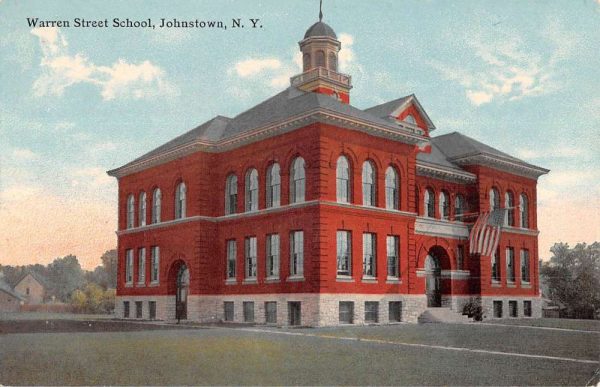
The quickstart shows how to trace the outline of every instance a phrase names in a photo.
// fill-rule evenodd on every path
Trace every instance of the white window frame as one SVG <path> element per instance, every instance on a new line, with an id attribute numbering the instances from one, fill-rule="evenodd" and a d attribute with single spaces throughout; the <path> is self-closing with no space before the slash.
<path id="1" fill-rule="evenodd" d="M 268 234 L 266 240 L 266 271 L 267 279 L 279 279 L 280 261 L 280 241 L 279 234 Z"/>
<path id="2" fill-rule="evenodd" d="M 126 223 L 127 229 L 129 229 L 134 228 L 135 222 L 135 198 L 133 194 L 130 194 L 127 199 L 127 210 Z"/>
<path id="3" fill-rule="evenodd" d="M 267 182 L 266 195 L 267 193 L 266 207 L 269 208 L 280 207 L 281 187 L 281 180 L 280 167 L 278 163 L 273 163 L 269 168 L 267 172 Z"/>
<path id="4" fill-rule="evenodd" d="M 246 261 L 245 270 L 245 280 L 256 280 L 257 276 L 257 239 L 256 235 L 251 237 L 245 237 L 245 263 Z"/>
<path id="5" fill-rule="evenodd" d="M 377 275 L 377 258 L 376 254 L 377 250 L 376 241 L 376 234 L 372 233 L 363 233 L 363 278 L 370 279 L 374 279 Z"/>
<path id="6" fill-rule="evenodd" d="M 348 277 L 348 278 L 352 276 L 352 241 L 351 232 L 346 230 L 338 230 L 336 234 L 336 260 L 337 264 L 336 267 L 336 271 L 337 277 Z"/>
<path id="7" fill-rule="evenodd" d="M 466 202 L 462 194 L 458 194 L 455 196 L 454 215 L 454 220 L 456 221 L 460 221 L 462 222 L 464 215 Z"/>
<path id="8" fill-rule="evenodd" d="M 236 265 L 237 267 L 237 244 L 235 239 L 231 239 L 226 241 L 227 250 L 226 255 L 226 275 L 228 280 L 236 280 L 237 270 Z"/>
<path id="9" fill-rule="evenodd" d="M 146 211 L 147 213 L 146 204 L 146 192 L 142 191 L 140 194 L 139 199 L 139 226 L 145 226 L 146 224 Z"/>
<path id="10" fill-rule="evenodd" d="M 504 223 L 505 226 L 509 226 L 513 227 L 515 225 L 514 218 L 514 194 L 510 191 L 506 191 L 505 194 L 505 201 L 504 206 L 506 210 L 505 212 Z"/>
<path id="11" fill-rule="evenodd" d="M 433 190 L 429 188 L 427 188 L 424 192 L 424 215 L 425 217 L 434 218 L 435 216 L 435 194 Z"/>
<path id="12" fill-rule="evenodd" d="M 525 284 L 530 284 L 531 277 L 530 268 L 530 257 L 529 250 L 527 249 L 521 249 L 520 252 L 520 268 L 521 282 Z M 528 279 L 524 279 L 524 270 L 526 270 L 527 278 Z"/>
<path id="13" fill-rule="evenodd" d="M 399 236 L 395 235 L 388 235 L 386 238 L 387 264 L 387 275 L 388 279 L 398 280 L 400 276 L 400 253 L 399 255 L 400 241 Z M 391 264 L 393 262 L 395 270 L 389 270 L 392 266 Z"/>
<path id="14" fill-rule="evenodd" d="M 445 191 L 441 191 L 439 195 L 439 207 L 440 219 L 447 220 L 449 219 L 450 213 L 450 199 L 449 194 Z"/>
<path id="15" fill-rule="evenodd" d="M 500 208 L 500 195 L 499 190 L 494 187 L 490 189 L 489 194 L 489 207 L 490 211 Z"/>
<path id="16" fill-rule="evenodd" d="M 152 246 L 151 249 L 151 284 L 158 284 L 160 279 L 160 250 L 159 246 Z"/>
<path id="17" fill-rule="evenodd" d="M 348 160 L 344 155 L 340 155 L 337 161 L 336 168 L 336 198 L 337 202 L 342 203 L 350 203 L 351 199 L 350 192 L 351 192 L 350 185 L 351 178 L 350 172 L 350 168 Z"/>
<path id="18" fill-rule="evenodd" d="M 153 224 L 160 223 L 161 221 L 161 212 L 162 204 L 161 206 L 162 194 L 160 188 L 156 188 L 153 192 L 153 201 L 152 218 L 152 222 Z"/>
<path id="19" fill-rule="evenodd" d="M 530 221 L 529 220 L 529 207 L 528 198 L 526 194 L 522 193 L 519 198 L 520 203 L 519 207 L 520 211 L 520 221 L 519 219 L 520 228 L 525 228 L 525 229 L 529 228 Z"/>
<path id="20" fill-rule="evenodd" d="M 236 174 L 231 174 L 226 177 L 225 200 L 225 214 L 228 215 L 237 213 L 237 209 L 238 183 Z"/>
<path id="21" fill-rule="evenodd" d="M 515 256 L 513 247 L 507 247 L 505 251 L 506 269 L 506 275 L 507 283 L 514 283 L 516 279 Z"/>
<path id="22" fill-rule="evenodd" d="M 180 182 L 176 188 L 175 203 L 175 219 L 182 219 L 186 217 L 186 207 L 187 199 L 186 201 L 187 191 L 186 185 L 184 182 Z"/>
<path id="23" fill-rule="evenodd" d="M 490 265 L 491 273 L 491 278 L 492 282 L 497 283 L 501 282 L 500 263 L 500 258 L 499 249 L 495 249 L 497 250 L 492 254 L 491 261 L 491 267 Z"/>
<path id="24" fill-rule="evenodd" d="M 305 160 L 301 157 L 296 157 L 291 165 L 290 174 L 290 203 L 301 203 L 305 201 L 306 181 Z"/>
<path id="25" fill-rule="evenodd" d="M 304 235 L 303 231 L 292 231 L 290 234 L 290 278 L 303 278 L 304 272 Z"/>
<path id="26" fill-rule="evenodd" d="M 125 264 L 125 284 L 129 285 L 133 284 L 133 249 L 127 249 L 126 251 Z"/>
<path id="27" fill-rule="evenodd" d="M 374 165 L 372 161 L 368 160 L 363 163 L 362 176 L 363 206 L 371 206 L 373 207 L 377 205 L 377 179 L 376 170 Z"/>
<path id="28" fill-rule="evenodd" d="M 246 212 L 258 211 L 259 197 L 259 192 L 258 171 L 254 168 L 247 171 L 245 179 L 245 195 L 246 201 L 245 208 Z"/>
<path id="29" fill-rule="evenodd" d="M 392 166 L 388 166 L 386 170 L 385 177 L 385 187 L 386 205 L 386 209 L 398 210 L 400 206 L 399 205 L 399 175 L 396 169 Z"/>
<path id="30" fill-rule="evenodd" d="M 142 248 L 138 249 L 138 279 L 137 284 L 140 285 L 144 285 L 146 281 L 146 250 L 143 246 Z"/>

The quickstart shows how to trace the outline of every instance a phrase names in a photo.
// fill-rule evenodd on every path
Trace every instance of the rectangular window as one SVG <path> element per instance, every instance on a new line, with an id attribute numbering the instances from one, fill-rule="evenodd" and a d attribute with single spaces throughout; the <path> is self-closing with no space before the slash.
<path id="1" fill-rule="evenodd" d="M 248 323 L 254 322 L 254 302 L 243 302 L 243 310 L 244 322 L 250 322 Z"/>
<path id="2" fill-rule="evenodd" d="M 156 319 L 156 301 L 150 301 L 148 302 L 149 314 L 149 319 Z"/>
<path id="3" fill-rule="evenodd" d="M 503 302 L 501 301 L 493 301 L 493 312 L 494 318 L 502 318 L 503 316 Z"/>
<path id="4" fill-rule="evenodd" d="M 346 301 L 340 301 L 339 304 L 339 322 L 343 324 L 353 324 L 354 320 L 354 302 Z"/>
<path id="5" fill-rule="evenodd" d="M 245 240 L 246 264 L 246 279 L 255 279 L 257 275 L 257 237 L 247 237 Z"/>
<path id="6" fill-rule="evenodd" d="M 509 301 L 509 316 L 512 317 L 518 317 L 517 305 L 517 301 Z"/>
<path id="7" fill-rule="evenodd" d="M 351 276 L 351 235 L 349 231 L 337 231 L 337 276 Z"/>
<path id="8" fill-rule="evenodd" d="M 152 247 L 151 248 L 151 283 L 157 283 L 159 282 L 159 278 L 160 256 L 160 249 L 158 246 L 154 246 Z"/>
<path id="9" fill-rule="evenodd" d="M 506 247 L 506 259 L 507 277 L 507 281 L 510 282 L 514 282 L 515 280 L 515 275 L 514 254 L 514 248 L 510 247 Z"/>
<path id="10" fill-rule="evenodd" d="M 379 321 L 379 302 L 376 302 L 369 301 L 365 302 L 365 322 L 368 323 L 378 323 Z"/>
<path id="11" fill-rule="evenodd" d="M 271 234 L 267 235 L 266 244 L 267 270 L 267 278 L 279 278 L 280 248 L 280 240 L 278 234 Z"/>
<path id="12" fill-rule="evenodd" d="M 376 266 L 375 268 L 376 260 L 376 235 L 371 233 L 363 233 L 363 277 L 376 277 Z"/>
<path id="13" fill-rule="evenodd" d="M 143 309 L 143 302 L 141 301 L 137 301 L 135 302 L 136 312 L 136 318 L 140 319 L 141 317 L 142 319 L 143 313 L 142 315 Z"/>
<path id="14" fill-rule="evenodd" d="M 130 302 L 128 301 L 124 301 L 123 304 L 123 317 L 125 318 L 129 318 L 130 316 Z"/>
<path id="15" fill-rule="evenodd" d="M 303 231 L 293 231 L 290 236 L 290 272 L 292 276 L 303 276 L 304 263 L 303 254 L 304 241 L 303 235 Z"/>
<path id="16" fill-rule="evenodd" d="M 529 283 L 530 281 L 530 270 L 529 251 L 524 249 L 522 249 L 520 254 L 521 272 L 521 281 L 525 283 Z"/>
<path id="17" fill-rule="evenodd" d="M 392 322 L 401 322 L 402 320 L 402 302 L 400 301 L 390 301 L 389 304 L 389 321 Z"/>
<path id="18" fill-rule="evenodd" d="M 458 245 L 456 248 L 456 266 L 457 270 L 463 270 L 464 264 L 464 246 L 462 245 Z"/>
<path id="19" fill-rule="evenodd" d="M 301 325 L 301 302 L 294 301 L 292 302 L 288 302 L 288 322 L 290 326 L 297 326 Z"/>
<path id="20" fill-rule="evenodd" d="M 236 241 L 234 240 L 228 240 L 227 243 L 227 279 L 236 279 L 236 258 L 237 254 Z"/>
<path id="21" fill-rule="evenodd" d="M 129 284 L 133 283 L 133 249 L 127 249 L 126 252 L 125 274 L 125 281 L 128 285 Z"/>
<path id="22" fill-rule="evenodd" d="M 273 302 L 265 302 L 265 319 L 266 323 L 271 324 L 276 324 L 277 322 L 277 302 L 271 301 Z"/>
<path id="23" fill-rule="evenodd" d="M 227 302 L 224 302 L 224 321 L 230 322 L 234 321 L 234 302 L 229 301 L 225 301 Z"/>
<path id="24" fill-rule="evenodd" d="M 500 282 L 500 272 L 499 253 L 499 249 L 496 249 L 496 250 L 492 256 L 491 261 L 491 269 L 492 281 L 499 282 Z"/>
<path id="25" fill-rule="evenodd" d="M 400 276 L 399 263 L 399 236 L 387 236 L 386 240 L 387 250 L 387 270 L 388 268 L 387 276 L 393 278 L 397 278 Z"/>
<path id="26" fill-rule="evenodd" d="M 532 306 L 531 301 L 527 300 L 525 301 L 523 301 L 523 306 L 524 316 L 527 317 L 531 317 L 532 315 Z"/>
<path id="27" fill-rule="evenodd" d="M 146 261 L 146 253 L 145 248 L 142 248 L 138 250 L 138 284 L 145 284 Z"/>

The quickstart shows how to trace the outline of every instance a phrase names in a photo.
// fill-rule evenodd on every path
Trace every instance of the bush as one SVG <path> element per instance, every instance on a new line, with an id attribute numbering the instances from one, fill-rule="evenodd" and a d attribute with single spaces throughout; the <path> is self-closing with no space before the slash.
<path id="1" fill-rule="evenodd" d="M 483 311 L 481 305 L 480 300 L 475 298 L 471 298 L 463 307 L 463 314 L 469 316 L 467 317 L 472 318 L 476 321 L 482 321 L 483 317 Z"/>
<path id="2" fill-rule="evenodd" d="M 98 285 L 94 283 L 88 283 L 82 290 L 78 289 L 73 292 L 71 296 L 71 302 L 76 312 L 81 313 L 92 313 L 96 314 L 98 313 L 109 314 L 113 312 L 115 299 L 115 289 L 104 290 Z"/>

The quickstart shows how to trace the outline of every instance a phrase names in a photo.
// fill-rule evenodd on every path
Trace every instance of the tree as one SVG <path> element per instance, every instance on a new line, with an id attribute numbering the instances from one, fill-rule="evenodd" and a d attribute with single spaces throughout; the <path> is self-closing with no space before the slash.
<path id="1" fill-rule="evenodd" d="M 49 293 L 56 296 L 60 301 L 67 302 L 70 300 L 72 292 L 76 289 L 82 287 L 85 282 L 84 273 L 76 257 L 72 255 L 69 255 L 62 258 L 56 258 L 47 268 L 47 277 L 49 281 Z"/>
<path id="2" fill-rule="evenodd" d="M 568 244 L 560 243 L 555 244 L 550 250 L 553 254 L 549 262 L 542 264 L 541 273 L 548 287 L 548 297 L 552 300 L 560 303 L 566 306 L 566 312 L 569 317 L 580 318 L 593 318 L 600 315 L 600 243 L 596 242 L 590 245 L 583 243 L 578 244 L 573 248 L 569 248 Z"/>
<path id="3" fill-rule="evenodd" d="M 101 257 L 102 263 L 102 268 L 106 274 L 105 284 L 105 288 L 116 288 L 117 282 L 117 273 L 118 257 L 116 249 L 106 251 Z"/>

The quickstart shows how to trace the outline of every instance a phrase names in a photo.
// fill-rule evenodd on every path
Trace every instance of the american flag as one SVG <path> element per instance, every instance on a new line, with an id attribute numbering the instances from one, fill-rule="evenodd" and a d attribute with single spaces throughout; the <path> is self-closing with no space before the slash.
<path id="1" fill-rule="evenodd" d="M 501 228 L 504 221 L 505 213 L 506 209 L 500 208 L 487 212 L 481 213 L 477 219 L 470 233 L 469 240 L 470 248 L 469 250 L 470 254 L 479 254 L 483 256 L 491 256 L 496 249 L 500 238 Z"/>

